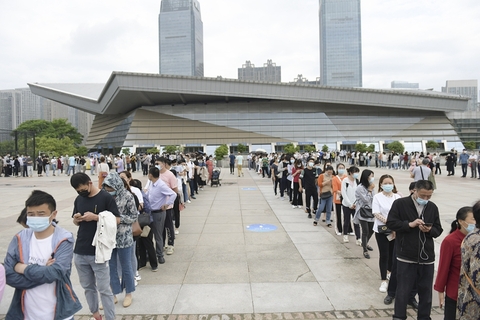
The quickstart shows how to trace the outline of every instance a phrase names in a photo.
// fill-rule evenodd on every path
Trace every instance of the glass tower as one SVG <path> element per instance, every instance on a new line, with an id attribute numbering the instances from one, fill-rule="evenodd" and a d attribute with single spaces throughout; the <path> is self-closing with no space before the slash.
<path id="1" fill-rule="evenodd" d="M 362 87 L 362 66 L 361 33 L 361 21 L 360 0 L 319 0 L 320 6 L 319 12 L 320 30 L 320 51 L 321 85 L 345 87 Z"/>
<path id="2" fill-rule="evenodd" d="M 162 0 L 160 9 L 159 20 L 159 74 L 194 76 L 203 77 L 204 73 L 203 50 L 203 24 L 201 20 L 200 3 L 196 0 Z"/>

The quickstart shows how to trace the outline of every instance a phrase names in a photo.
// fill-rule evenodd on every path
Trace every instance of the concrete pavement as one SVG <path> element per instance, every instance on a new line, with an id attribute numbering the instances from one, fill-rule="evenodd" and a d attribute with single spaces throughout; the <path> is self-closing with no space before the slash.
<path id="1" fill-rule="evenodd" d="M 321 223 L 315 228 L 302 209 L 293 209 L 288 201 L 282 201 L 273 195 L 272 181 L 244 168 L 245 176 L 229 175 L 228 168 L 221 171 L 222 187 L 207 187 L 182 212 L 180 233 L 177 237 L 174 254 L 166 257 L 166 263 L 154 274 L 148 267 L 140 271 L 142 278 L 133 295 L 133 304 L 128 308 L 122 308 L 123 295 L 118 297 L 120 302 L 116 307 L 118 319 L 270 319 L 319 319 L 323 318 L 348 319 L 366 318 L 389 319 L 394 305 L 385 306 L 383 302 L 385 294 L 378 291 L 380 284 L 377 247 L 373 236 L 370 244 L 374 249 L 369 260 L 363 258 L 361 248 L 355 245 L 353 236 L 350 243 L 344 244 L 341 236 L 336 236 L 333 228 L 327 228 Z M 57 202 L 60 225 L 76 234 L 76 229 L 70 218 L 76 193 L 70 186 L 68 177 L 63 175 L 55 177 L 11 178 L 0 178 L 0 256 L 4 257 L 9 241 L 21 228 L 15 221 L 29 193 L 36 188 L 53 194 Z M 480 182 L 476 179 L 442 176 L 437 176 L 437 189 L 432 200 L 439 206 L 444 232 L 436 241 L 437 253 L 442 239 L 448 234 L 451 221 L 460 207 L 472 204 L 478 197 L 475 191 Z M 376 182 L 386 172 L 394 177 L 398 189 L 406 195 L 410 181 L 408 172 L 371 168 L 375 172 Z M 74 267 L 71 275 L 74 288 L 84 307 L 78 314 L 77 319 L 88 319 L 89 311 Z M 6 314 L 13 292 L 12 288 L 7 288 L 0 306 L 0 315 Z M 432 312 L 432 319 L 443 319 L 442 311 L 435 306 Z M 134 177 L 146 182 L 141 173 L 134 173 Z M 434 291 L 433 304 L 438 307 L 438 298 Z M 413 317 L 416 313 L 410 308 L 409 313 Z"/>

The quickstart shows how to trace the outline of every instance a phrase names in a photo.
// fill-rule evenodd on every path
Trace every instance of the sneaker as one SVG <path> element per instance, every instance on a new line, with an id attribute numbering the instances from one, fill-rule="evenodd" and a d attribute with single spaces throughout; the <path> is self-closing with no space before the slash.
<path id="1" fill-rule="evenodd" d="M 292 208 L 295 209 L 298 207 L 296 205 L 292 205 Z"/>
<path id="2" fill-rule="evenodd" d="M 137 285 L 138 287 L 138 282 L 135 278 L 135 284 L 134 282 L 136 288 Z"/>
<path id="3" fill-rule="evenodd" d="M 312 218 L 312 214 L 310 212 L 308 215 L 308 218 L 312 219 L 310 218 Z"/>
<path id="4" fill-rule="evenodd" d="M 363 255 L 366 259 L 370 259 L 370 256 L 368 252 L 366 250 L 364 253 L 363 251 Z"/>
<path id="5" fill-rule="evenodd" d="M 168 246 L 166 250 L 166 254 L 168 255 L 172 255 L 174 252 L 174 246 Z"/>
<path id="6" fill-rule="evenodd" d="M 177 229 L 175 229 L 175 235 L 178 235 L 179 234 L 179 230 Z"/>
<path id="7" fill-rule="evenodd" d="M 386 275 L 387 280 L 390 280 L 391 274 L 392 273 L 387 273 L 387 277 Z"/>
<path id="8" fill-rule="evenodd" d="M 137 273 L 136 277 L 135 275 L 135 280 L 138 281 L 140 281 L 142 279 L 140 275 Z"/>
<path id="9" fill-rule="evenodd" d="M 348 233 L 349 236 L 355 236 L 355 233 L 353 232 Z"/>
<path id="10" fill-rule="evenodd" d="M 356 241 L 356 245 L 359 246 L 363 245 L 362 244 L 362 243 L 361 239 L 357 239 Z"/>
<path id="11" fill-rule="evenodd" d="M 152 272 L 157 272 L 158 270 L 158 266 L 156 267 L 152 267 L 151 271 L 152 269 Z"/>
<path id="12" fill-rule="evenodd" d="M 379 291 L 383 293 L 386 293 L 387 291 L 388 286 L 388 282 L 386 281 L 382 281 L 380 288 L 379 286 Z"/>
<path id="13" fill-rule="evenodd" d="M 187 203 L 191 203 L 191 201 L 189 200 L 187 200 Z"/>
<path id="14" fill-rule="evenodd" d="M 286 199 L 284 197 L 280 197 L 280 200 L 284 201 Z"/>
<path id="15" fill-rule="evenodd" d="M 340 232 L 336 232 L 337 237 L 338 236 L 342 235 L 342 233 Z"/>
<path id="16" fill-rule="evenodd" d="M 343 237 L 343 241 L 344 243 L 348 243 L 349 242 L 348 235 L 344 235 Z"/>

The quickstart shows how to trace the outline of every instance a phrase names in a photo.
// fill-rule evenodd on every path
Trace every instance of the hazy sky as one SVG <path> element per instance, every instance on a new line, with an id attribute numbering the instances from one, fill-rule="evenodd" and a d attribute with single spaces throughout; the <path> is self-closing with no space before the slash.
<path id="1" fill-rule="evenodd" d="M 125 0 L 79 1 L 52 0 L 36 1 L 30 0 L 12 1 L 2 0 L 0 15 L 0 89 L 26 87 L 28 82 L 53 83 L 63 82 L 80 83 L 106 83 L 112 71 L 158 73 L 158 19 L 160 0 L 129 1 Z M 363 81 L 364 87 L 389 88 L 392 80 L 419 82 L 421 88 L 433 88 L 439 91 L 446 80 L 479 79 L 480 38 L 480 1 L 476 0 L 362 0 L 362 25 Z M 258 67 L 270 59 L 282 68 L 282 82 L 292 81 L 299 73 L 311 81 L 319 76 L 319 45 L 318 0 L 200 0 L 204 30 L 204 51 L 205 77 L 237 78 L 237 69 L 248 59 Z"/>

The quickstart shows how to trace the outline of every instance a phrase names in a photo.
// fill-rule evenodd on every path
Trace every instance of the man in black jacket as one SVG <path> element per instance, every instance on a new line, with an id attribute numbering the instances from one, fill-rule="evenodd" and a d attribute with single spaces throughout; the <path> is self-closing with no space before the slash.
<path id="1" fill-rule="evenodd" d="M 394 202 L 388 215 L 387 226 L 396 233 L 397 285 L 393 319 L 407 319 L 406 310 L 411 290 L 416 282 L 419 297 L 418 310 L 418 319 L 430 319 L 430 315 L 432 303 L 432 288 L 434 272 L 434 264 L 435 258 L 433 238 L 438 237 L 443 231 L 440 221 L 438 208 L 434 203 L 429 201 L 433 193 L 433 184 L 427 180 L 420 180 L 416 182 L 414 193 L 410 197 L 400 198 Z"/>

